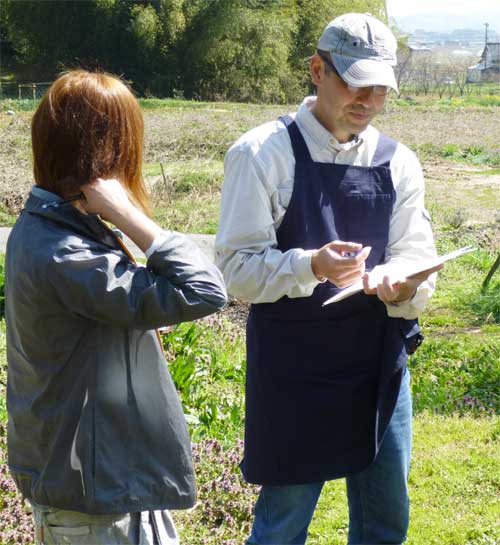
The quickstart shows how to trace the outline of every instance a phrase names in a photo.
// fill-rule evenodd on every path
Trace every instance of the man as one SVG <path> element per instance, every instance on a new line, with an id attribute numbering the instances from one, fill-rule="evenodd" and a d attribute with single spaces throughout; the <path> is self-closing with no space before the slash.
<path id="1" fill-rule="evenodd" d="M 428 215 L 424 208 L 424 186 L 420 163 L 410 150 L 378 132 L 370 123 L 382 109 L 390 88 L 398 91 L 393 69 L 396 62 L 396 40 L 388 28 L 370 15 L 350 13 L 330 21 L 319 40 L 317 52 L 310 60 L 310 72 L 318 97 L 306 97 L 296 114 L 252 129 L 234 144 L 226 156 L 220 227 L 216 243 L 216 258 L 232 295 L 252 303 L 247 326 L 247 377 L 245 449 L 242 471 L 247 481 L 262 485 L 249 544 L 303 544 L 324 481 L 346 476 L 350 518 L 349 544 L 400 544 L 405 540 L 408 524 L 407 482 L 411 443 L 411 403 L 406 358 L 421 338 L 416 320 L 433 288 L 430 270 L 408 279 L 389 272 L 378 284 L 367 272 L 380 263 L 396 264 L 436 256 Z M 344 287 L 363 278 L 364 292 L 323 307 L 322 303 Z"/>

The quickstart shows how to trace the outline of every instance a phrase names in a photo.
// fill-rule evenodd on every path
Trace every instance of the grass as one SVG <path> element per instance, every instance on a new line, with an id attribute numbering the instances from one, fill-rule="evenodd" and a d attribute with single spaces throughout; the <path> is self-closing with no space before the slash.
<path id="1" fill-rule="evenodd" d="M 498 127 L 500 111 L 496 106 L 464 103 L 442 104 L 422 101 L 413 108 L 393 102 L 378 120 L 379 127 L 421 153 L 427 178 L 427 199 L 440 253 L 471 243 L 480 250 L 448 264 L 440 273 L 436 292 L 420 321 L 427 339 L 410 362 L 415 415 L 415 446 L 410 486 L 413 511 L 408 545 L 500 545 L 500 491 L 500 398 L 500 272 L 495 275 L 487 292 L 481 293 L 481 284 L 500 247 L 499 227 L 494 218 L 500 209 Z M 242 542 L 249 528 L 255 489 L 244 484 L 238 475 L 243 429 L 244 331 L 219 315 L 194 325 L 181 325 L 163 337 L 171 369 L 185 407 L 195 445 L 200 502 L 192 512 L 174 513 L 184 542 L 194 545 L 228 545 Z M 188 232 L 214 233 L 217 228 L 224 153 L 241 132 L 294 107 L 195 103 L 177 99 L 163 100 L 148 99 L 142 103 L 146 121 L 146 152 L 144 174 L 153 183 L 153 217 L 165 227 Z M 310 545 L 335 545 L 346 542 L 347 516 L 343 483 L 339 481 L 326 484 L 311 530 Z M 1 176 L 15 163 L 29 169 L 29 113 L 21 112 L 14 120 L 0 114 L 3 147 L 0 152 L 4 167 Z M 0 431 L 6 420 L 5 397 L 6 372 L 5 322 L 0 319 Z M 6 208 L 0 209 L 0 223 L 12 223 L 13 216 Z M 5 499 L 9 493 L 0 488 L 0 508 L 14 505 Z"/>
<path id="2" fill-rule="evenodd" d="M 498 417 L 476 418 L 468 416 L 438 416 L 424 412 L 414 419 L 414 440 L 412 470 L 409 484 L 411 501 L 411 523 L 407 545 L 497 545 L 500 541 L 500 429 Z M 345 545 L 347 534 L 347 520 L 346 497 L 343 481 L 334 481 L 325 485 L 311 528 L 311 536 L 307 545 Z"/>
<path id="3" fill-rule="evenodd" d="M 500 540 L 498 521 L 500 517 L 500 399 L 500 324 L 484 311 L 480 312 L 472 305 L 480 289 L 480 284 L 494 256 L 484 249 L 447 264 L 441 274 L 436 294 L 422 320 L 426 340 L 410 363 L 415 412 L 414 451 L 410 487 L 412 514 L 408 545 L 498 545 Z M 183 541 L 195 545 L 229 545 L 242 542 L 249 531 L 257 489 L 244 484 L 238 471 L 243 425 L 244 341 L 243 330 L 220 315 L 194 324 L 182 324 L 163 337 L 171 371 L 181 396 L 195 443 L 194 449 L 199 489 L 199 503 L 193 511 L 173 513 Z M 326 484 L 311 527 L 310 545 L 336 545 L 345 543 L 348 521 L 343 481 L 334 481 Z M 471 236 L 441 231 L 437 242 L 442 253 L 470 241 Z M 5 323 L 0 320 L 0 389 L 5 392 Z M 0 393 L 0 423 L 6 420 L 5 397 Z M 19 499 L 5 499 L 0 488 L 0 499 L 11 510 Z"/>
<path id="4" fill-rule="evenodd" d="M 16 220 L 17 216 L 4 209 L 0 206 L 0 226 L 6 227 L 10 227 L 13 226 Z"/>
<path id="5" fill-rule="evenodd" d="M 423 143 L 418 148 L 418 152 L 421 157 L 430 157 L 437 156 L 442 158 L 472 165 L 492 166 L 492 171 L 499 171 L 498 166 L 500 166 L 500 152 L 490 150 L 485 147 L 478 145 L 461 147 L 459 144 L 446 144 L 442 146 L 437 146 L 432 143 Z M 491 171 L 484 171 L 488 174 L 492 174 Z"/>
<path id="6" fill-rule="evenodd" d="M 154 218 L 166 228 L 213 234 L 217 228 L 224 155 L 231 144 L 245 131 L 258 124 L 275 119 L 282 114 L 296 109 L 295 105 L 287 106 L 200 102 L 177 99 L 141 99 L 146 125 L 145 160 L 144 174 L 150 182 L 156 182 L 153 200 Z M 434 99 L 418 97 L 417 103 L 410 108 L 397 98 L 390 99 L 384 113 L 376 119 L 376 125 L 389 135 L 405 143 L 419 154 L 427 171 L 431 205 L 435 195 L 438 207 L 449 206 L 449 214 L 453 216 L 462 203 L 476 205 L 476 210 L 469 219 L 473 221 L 487 209 L 491 219 L 500 208 L 500 192 L 495 177 L 500 171 L 500 147 L 498 139 L 500 107 L 453 103 L 444 108 L 437 106 Z M 12 201 L 10 196 L 14 189 L 21 194 L 26 194 L 32 182 L 29 129 L 33 101 L 0 100 L 0 138 L 3 144 L 0 150 L 0 204 L 7 215 L 0 214 L 0 224 L 9 224 L 22 205 L 22 201 Z M 451 179 L 444 171 L 447 167 L 456 168 L 456 174 Z M 18 115 L 8 116 L 4 112 L 9 108 L 14 109 Z M 162 177 L 160 162 L 164 167 L 166 182 Z M 441 191 L 444 183 L 448 191 Z"/>
<path id="7" fill-rule="evenodd" d="M 166 228 L 196 233 L 215 234 L 217 229 L 223 166 L 222 161 L 212 160 L 188 161 L 169 162 L 163 168 L 163 174 L 159 163 L 148 165 L 149 175 L 149 180 L 155 180 L 152 193 L 153 219 Z"/>

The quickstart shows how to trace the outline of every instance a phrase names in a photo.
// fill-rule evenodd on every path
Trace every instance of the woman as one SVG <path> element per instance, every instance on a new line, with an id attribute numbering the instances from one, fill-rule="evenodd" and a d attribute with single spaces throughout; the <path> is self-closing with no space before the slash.
<path id="1" fill-rule="evenodd" d="M 141 175 L 143 136 L 143 121 L 140 107 L 129 89 L 118 79 L 106 74 L 78 70 L 63 74 L 54 82 L 34 114 L 32 125 L 35 185 L 8 241 L 6 260 L 6 305 L 8 360 L 8 442 L 9 466 L 19 490 L 33 504 L 38 543 L 123 543 L 179 543 L 167 509 L 189 508 L 196 499 L 189 438 L 182 410 L 155 328 L 203 317 L 221 308 L 227 300 L 221 275 L 192 242 L 179 233 L 164 231 L 147 216 L 147 195 Z M 135 264 L 111 229 L 100 218 L 122 230 L 147 256 L 146 267 Z"/>

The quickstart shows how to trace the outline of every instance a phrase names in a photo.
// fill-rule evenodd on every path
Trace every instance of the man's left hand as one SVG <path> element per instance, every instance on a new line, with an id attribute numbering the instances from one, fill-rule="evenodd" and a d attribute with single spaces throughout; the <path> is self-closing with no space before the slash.
<path id="1" fill-rule="evenodd" d="M 382 302 L 389 304 L 398 304 L 406 302 L 413 298 L 419 285 L 426 280 L 432 274 L 443 268 L 443 264 L 439 266 L 425 270 L 416 274 L 403 279 L 399 278 L 393 278 L 389 275 L 385 275 L 380 283 L 375 287 L 370 287 L 370 273 L 366 273 L 363 277 L 363 284 L 364 292 L 369 295 L 377 295 Z"/>

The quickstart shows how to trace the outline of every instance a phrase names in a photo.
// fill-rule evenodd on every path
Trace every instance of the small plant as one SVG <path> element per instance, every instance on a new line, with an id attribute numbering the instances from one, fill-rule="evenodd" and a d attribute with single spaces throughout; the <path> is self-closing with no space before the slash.
<path id="1" fill-rule="evenodd" d="M 447 225 L 452 229 L 458 230 L 464 225 L 468 218 L 468 215 L 466 210 L 462 208 L 459 208 L 445 214 L 444 220 Z"/>
<path id="2" fill-rule="evenodd" d="M 459 149 L 458 145 L 454 144 L 447 144 L 442 147 L 441 151 L 441 155 L 446 158 L 455 157 L 459 154 Z"/>

